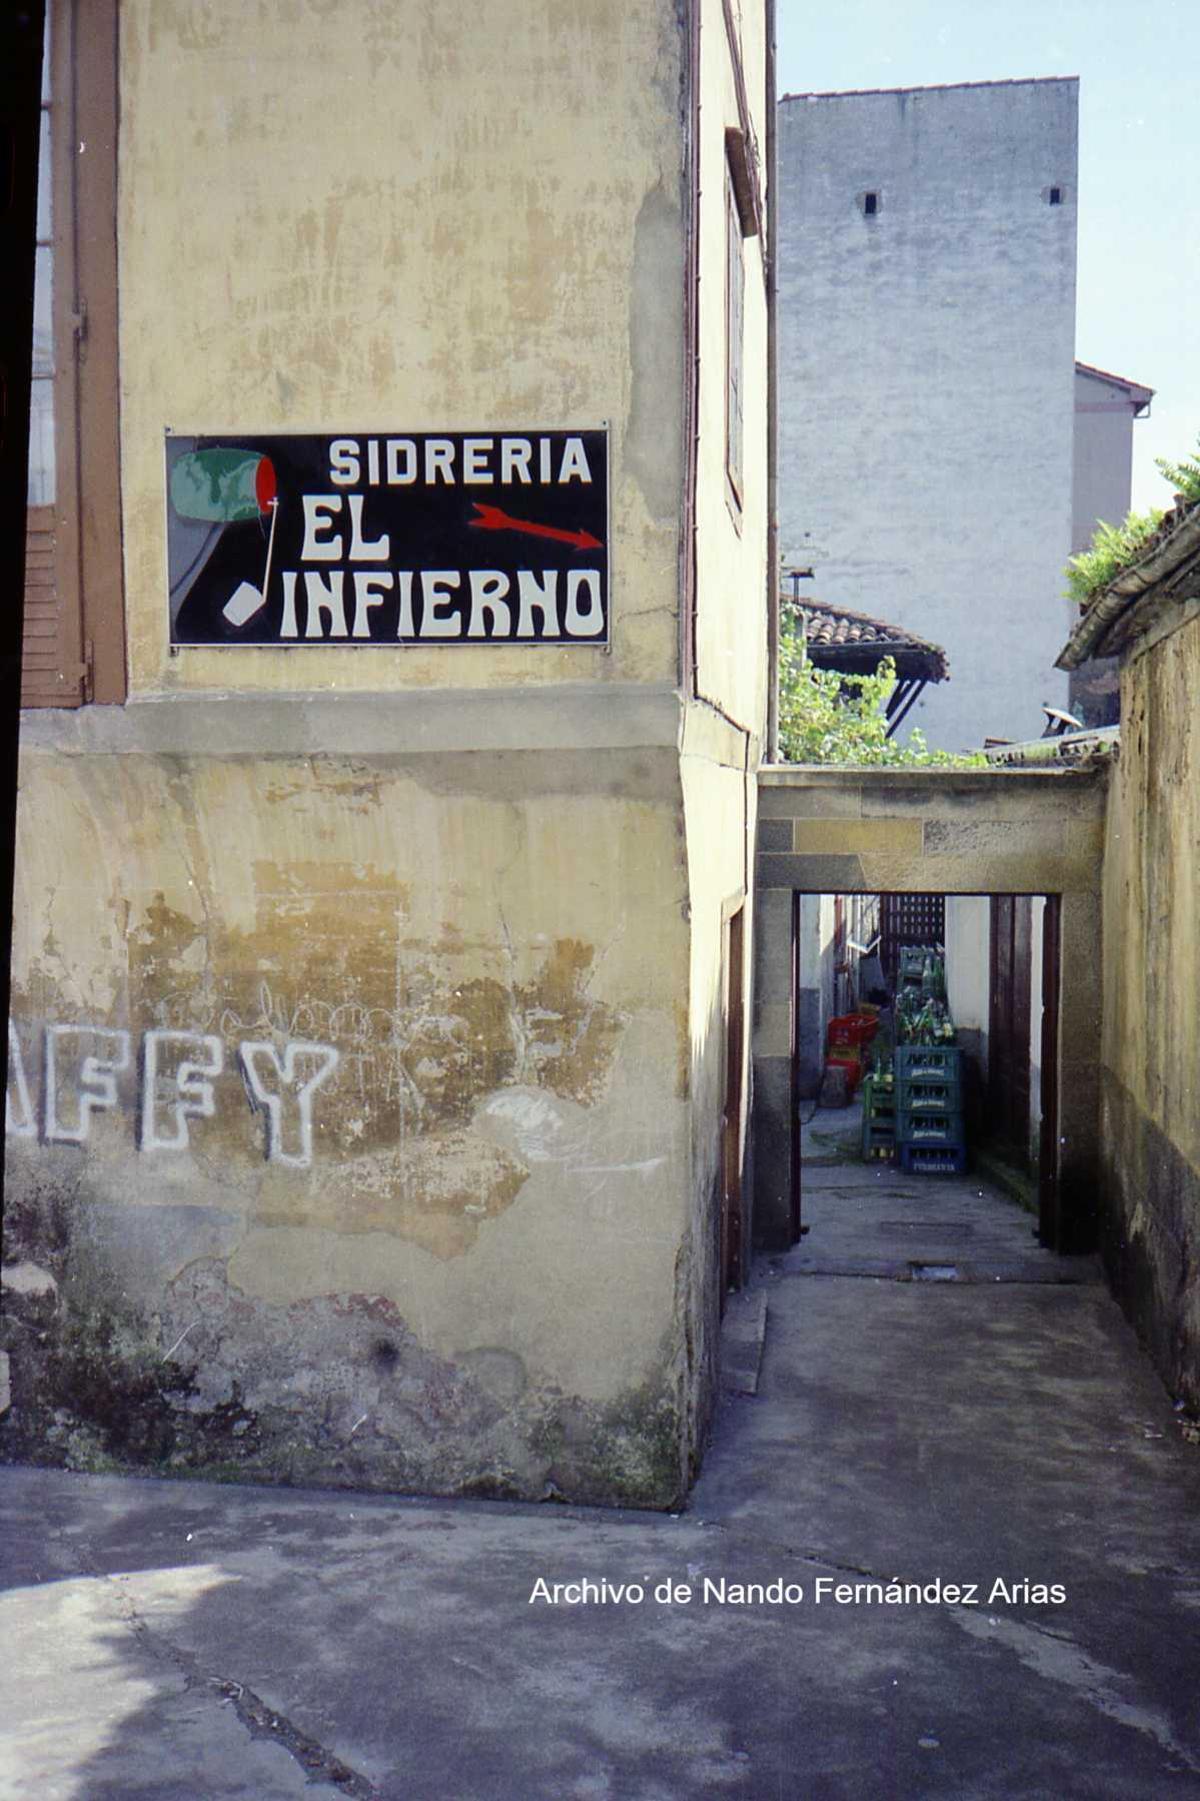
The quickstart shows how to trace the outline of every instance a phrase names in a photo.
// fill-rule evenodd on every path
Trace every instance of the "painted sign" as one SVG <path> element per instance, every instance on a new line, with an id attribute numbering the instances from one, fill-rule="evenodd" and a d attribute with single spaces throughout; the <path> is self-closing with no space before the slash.
<path id="1" fill-rule="evenodd" d="M 166 436 L 166 472 L 171 642 L 173 646 L 442 646 L 498 643 L 607 645 L 609 635 L 607 431 L 304 436 Z"/>

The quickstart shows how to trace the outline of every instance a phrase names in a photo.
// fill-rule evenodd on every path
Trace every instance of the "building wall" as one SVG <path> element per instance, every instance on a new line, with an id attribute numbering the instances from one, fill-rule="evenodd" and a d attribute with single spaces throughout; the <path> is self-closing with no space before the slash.
<path id="1" fill-rule="evenodd" d="M 478 8 L 459 0 L 402 9 L 365 0 L 332 10 L 320 0 L 294 0 L 274 18 L 268 57 L 259 12 L 230 0 L 204 7 L 128 5 L 122 9 L 120 181 L 121 433 L 131 691 L 136 695 L 183 690 L 499 686 L 674 679 L 677 655 L 675 601 L 682 453 L 684 94 L 686 35 L 666 0 L 596 0 L 581 14 L 546 0 Z M 613 569 L 621 590 L 611 656 L 586 648 L 487 650 L 465 675 L 461 649 L 189 651 L 172 658 L 166 646 L 163 431 L 409 431 L 601 426 L 612 432 Z"/>
<path id="2" fill-rule="evenodd" d="M 40 824 L 22 840 L 13 1007 L 21 1069 L 12 1093 L 6 1256 L 49 1287 L 48 1342 L 15 1341 L 9 1450 L 94 1468 L 129 1462 L 278 1479 L 537 1496 L 550 1491 L 654 1501 L 679 1487 L 678 1419 L 687 1410 L 673 1327 L 689 1171 L 685 1015 L 688 952 L 676 758 L 668 751 L 399 755 L 365 748 L 355 755 L 26 757 L 22 805 Z"/>
<path id="3" fill-rule="evenodd" d="M 1121 676 L 1122 745 L 1109 797 L 1104 895 L 1104 1014 L 1102 1048 L 1105 1257 L 1112 1279 L 1171 1390 L 1200 1406 L 1200 1111 L 1195 1074 L 1200 1065 L 1200 874 L 1200 728 L 1195 705 L 1200 672 L 1200 623 L 1193 605 L 1176 631 L 1125 659 Z"/>
<path id="4" fill-rule="evenodd" d="M 699 385 L 695 393 L 694 475 L 696 523 L 691 566 L 695 614 L 690 638 L 693 667 L 684 669 L 685 715 L 680 766 L 687 845 L 691 947 L 689 992 L 692 1117 L 692 1259 L 687 1341 L 711 1388 L 716 1346 L 703 1335 L 701 1294 L 715 1276 L 722 1200 L 721 1124 L 725 1110 L 730 1006 L 728 956 L 731 915 L 744 908 L 743 1019 L 750 1018 L 754 947 L 752 862 L 757 792 L 755 773 L 763 753 L 766 719 L 767 350 L 766 65 L 765 9 L 759 4 L 726 9 L 722 0 L 703 0 L 698 9 L 698 191 L 695 253 Z M 744 371 L 743 486 L 737 501 L 727 477 L 726 130 L 745 130 L 758 169 L 761 231 L 741 239 L 744 279 L 742 367 Z M 749 1194 L 737 1196 L 742 1244 L 749 1244 Z M 749 1088 L 749 1031 L 743 1029 L 740 1062 L 745 1095 Z M 749 1107 L 741 1108 L 743 1151 L 747 1140 Z"/>
<path id="5" fill-rule="evenodd" d="M 990 902 L 986 896 L 947 896 L 945 909 L 947 1001 L 968 1065 L 968 1100 L 973 1115 L 978 1116 L 986 1083 L 989 1022 L 990 922 Z"/>
<path id="6" fill-rule="evenodd" d="M 820 596 L 901 624 L 946 647 L 951 679 L 927 689 L 911 718 L 932 744 L 957 751 L 992 735 L 1022 739 L 1042 731 L 1041 702 L 1066 705 L 1067 678 L 1053 668 L 1067 618 L 1062 572 L 1071 544 L 1077 85 L 1072 79 L 789 98 L 779 108 L 780 545 L 783 565 L 814 566 Z M 862 211 L 867 191 L 879 195 L 875 217 Z M 1060 189 L 1061 205 L 1047 204 L 1051 185 Z"/>
<path id="7" fill-rule="evenodd" d="M 1095 1054 L 1101 1018 L 1095 954 L 1099 940 L 1104 793 L 1102 778 L 1078 771 L 994 770 L 974 772 L 778 769 L 760 771 L 759 836 L 756 869 L 759 911 L 758 978 L 764 993 L 788 979 L 792 891 L 1061 894 L 1060 1113 L 1060 1186 L 1065 1217 L 1080 1238 L 1092 1219 L 1097 1178 L 1098 1073 Z M 754 1049 L 756 1157 L 755 1232 L 764 1247 L 781 1249 L 788 1241 L 788 1162 L 790 1102 L 790 1042 L 784 1013 L 764 1006 L 757 1015 Z"/>
<path id="8" fill-rule="evenodd" d="M 1131 501 L 1133 430 L 1139 399 L 1131 401 L 1127 391 L 1082 368 L 1075 369 L 1075 417 L 1071 554 L 1087 549 L 1099 522 L 1118 524 L 1129 512 Z M 1119 717 L 1119 666 L 1116 658 L 1094 659 L 1069 675 L 1070 711 L 1086 725 L 1101 726 L 1116 723 Z"/>
<path id="9" fill-rule="evenodd" d="M 124 6 L 120 76 L 121 460 L 131 704 L 25 720 L 13 1008 L 20 1069 L 10 1093 L 9 1259 L 13 1404 L 4 1423 L 7 1452 L 88 1467 L 144 1466 L 279 1479 L 662 1505 L 677 1500 L 699 1455 L 715 1372 L 717 1171 L 724 1079 L 722 922 L 746 894 L 763 700 L 765 355 L 760 247 L 747 259 L 747 457 L 757 485 L 739 531 L 706 488 L 714 401 L 724 390 L 724 322 L 703 311 L 685 353 L 690 218 L 704 271 L 724 226 L 723 196 L 701 197 L 690 122 L 695 101 L 722 151 L 733 86 L 728 49 L 689 74 L 691 14 L 667 0 L 407 7 L 294 0 L 265 54 L 258 16 L 223 0 L 207 8 Z M 167 650 L 162 433 L 567 429 L 610 428 L 612 647 Z M 680 689 L 681 576 L 703 539 L 694 604 L 708 690 Z M 758 5 L 740 8 L 755 117 L 765 116 L 762 22 Z M 685 505 L 687 384 L 698 367 L 699 477 L 692 514 Z M 707 37 L 723 30 L 721 6 L 706 3 Z"/>

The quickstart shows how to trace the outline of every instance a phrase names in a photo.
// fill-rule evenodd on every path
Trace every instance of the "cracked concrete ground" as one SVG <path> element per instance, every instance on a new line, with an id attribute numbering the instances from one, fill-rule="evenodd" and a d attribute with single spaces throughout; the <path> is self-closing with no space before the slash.
<path id="1" fill-rule="evenodd" d="M 809 1233 L 797 1250 L 760 1268 L 753 1293 L 730 1307 L 737 1367 L 703 1475 L 682 1517 L 424 1501 L 2 1470 L 0 1797 L 60 1801 L 259 1801 L 328 1794 L 395 1801 L 672 1800 L 698 1794 L 758 1797 L 1200 1797 L 1200 1450 L 1184 1441 L 1168 1400 L 1089 1263 L 1060 1266 L 1033 1246 L 1026 1215 L 979 1188 L 842 1167 L 805 1172 Z M 647 1584 L 645 1601 L 549 1605 L 530 1598 L 537 1581 Z M 792 1599 L 739 1602 L 730 1584 L 787 1583 Z M 766 1298 L 763 1360 L 755 1393 L 746 1366 Z M 958 1280 L 910 1280 L 922 1259 L 954 1267 Z M 688 1585 L 691 1601 L 655 1599 L 658 1581 Z M 926 1591 L 889 1603 L 889 1579 Z M 1061 1604 L 1019 1584 L 1060 1585 Z"/>

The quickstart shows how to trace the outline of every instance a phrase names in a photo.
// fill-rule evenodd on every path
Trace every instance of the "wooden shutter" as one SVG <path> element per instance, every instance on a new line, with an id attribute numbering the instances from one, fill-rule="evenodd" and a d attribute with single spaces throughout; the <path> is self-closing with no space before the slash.
<path id="1" fill-rule="evenodd" d="M 26 561 L 26 584 L 21 677 L 21 707 L 77 707 L 84 699 L 84 669 L 79 647 L 78 610 L 73 595 L 64 608 L 56 573 L 57 534 L 54 507 L 31 507 L 28 514 Z"/>
<path id="2" fill-rule="evenodd" d="M 117 420 L 116 208 L 117 0 L 50 0 L 50 128 L 53 187 L 55 504 L 29 508 L 21 704 L 25 707 L 77 707 L 89 700 L 120 702 L 126 697 Z"/>

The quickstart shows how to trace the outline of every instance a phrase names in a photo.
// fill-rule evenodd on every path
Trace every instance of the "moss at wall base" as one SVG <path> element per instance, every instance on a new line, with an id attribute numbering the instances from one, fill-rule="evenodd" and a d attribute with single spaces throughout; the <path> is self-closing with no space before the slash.
<path id="1" fill-rule="evenodd" d="M 651 1380 L 605 1405 L 532 1388 L 506 1405 L 464 1371 L 424 1353 L 396 1318 L 380 1319 L 378 1302 L 359 1296 L 328 1296 L 289 1310 L 287 1352 L 299 1375 L 320 1375 L 299 1385 L 291 1405 L 257 1398 L 253 1379 L 228 1378 L 230 1363 L 252 1364 L 257 1345 L 227 1341 L 220 1358 L 227 1399 L 213 1399 L 213 1366 L 185 1356 L 163 1358 L 154 1321 L 101 1312 L 63 1318 L 52 1299 L 9 1309 L 0 1324 L 0 1339 L 10 1358 L 13 1403 L 0 1425 L 0 1460 L 79 1470 L 428 1494 L 666 1509 L 679 1505 L 686 1485 L 683 1422 L 666 1380 Z"/>
<path id="2" fill-rule="evenodd" d="M 646 1379 L 603 1403 L 565 1394 L 501 1347 L 446 1359 L 426 1347 L 392 1303 L 379 1295 L 334 1292 L 287 1303 L 266 1302 L 237 1288 L 220 1257 L 197 1257 L 146 1301 L 99 1280 L 87 1253 L 87 1197 L 32 1190 L 12 1202 L 5 1219 L 6 1280 L 0 1346 L 9 1358 L 12 1402 L 0 1424 L 0 1460 L 106 1472 L 655 1508 L 675 1507 L 685 1490 L 692 1440 L 672 1343 L 665 1341 Z"/>
<path id="3" fill-rule="evenodd" d="M 1106 1153 L 1103 1189 L 1102 1254 L 1112 1287 L 1172 1394 L 1200 1410 L 1200 1175 L 1108 1069 L 1103 1071 L 1103 1134 Z"/>

